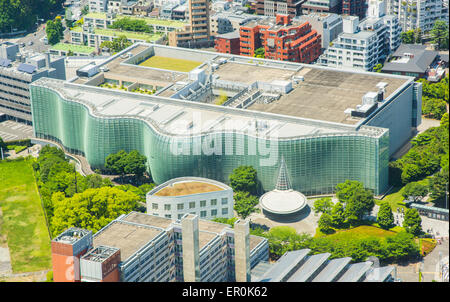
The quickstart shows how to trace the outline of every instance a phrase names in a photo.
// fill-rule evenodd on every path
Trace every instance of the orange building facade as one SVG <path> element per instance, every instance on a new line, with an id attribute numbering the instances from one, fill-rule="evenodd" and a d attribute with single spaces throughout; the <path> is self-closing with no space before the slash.
<path id="1" fill-rule="evenodd" d="M 252 21 L 240 27 L 240 54 L 246 56 L 253 56 L 256 49 L 264 47 L 266 59 L 280 60 L 287 61 L 305 63 L 311 63 L 317 59 L 321 53 L 321 37 L 316 30 L 313 30 L 309 22 L 292 22 L 289 15 L 276 15 L 275 25 L 265 20 Z"/>

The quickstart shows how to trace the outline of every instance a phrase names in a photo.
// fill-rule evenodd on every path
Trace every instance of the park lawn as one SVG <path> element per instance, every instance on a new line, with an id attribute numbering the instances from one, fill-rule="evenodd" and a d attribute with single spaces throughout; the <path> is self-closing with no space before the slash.
<path id="1" fill-rule="evenodd" d="M 28 272 L 51 269 L 51 250 L 50 239 L 46 224 L 45 218 L 33 172 L 32 164 L 32 160 L 24 160 L 20 161 L 0 162 L 0 207 L 2 210 L 2 218 L 0 222 L 0 233 L 6 236 L 10 253 L 12 269 L 14 273 Z"/>
<path id="2" fill-rule="evenodd" d="M 196 67 L 202 64 L 202 62 L 180 59 L 166 57 L 158 56 L 153 56 L 138 65 L 143 66 L 175 71 L 186 72 L 190 71 Z"/>
<path id="3" fill-rule="evenodd" d="M 434 239 L 430 238 L 423 238 L 419 240 L 421 245 L 420 250 L 422 256 L 426 256 L 428 254 L 436 247 L 437 243 L 438 242 Z M 420 239 L 416 239 L 416 243 L 418 240 Z"/>
<path id="4" fill-rule="evenodd" d="M 406 211 L 406 208 L 403 202 L 404 199 L 406 199 L 402 196 L 404 189 L 406 185 L 402 187 L 394 187 L 390 194 L 386 195 L 382 200 L 379 200 L 375 199 L 375 203 L 378 205 L 385 201 L 389 202 L 390 205 L 393 211 L 396 211 L 398 207 L 399 208 L 404 208 Z M 428 184 L 428 179 L 426 178 L 424 179 L 416 182 L 418 183 L 426 185 Z"/>
<path id="5" fill-rule="evenodd" d="M 336 229 L 336 233 L 331 234 L 327 235 L 321 232 L 317 229 L 315 237 L 319 237 L 326 236 L 331 239 L 338 241 L 345 241 L 356 240 L 371 237 L 384 238 L 396 235 L 397 228 L 395 231 L 386 230 L 373 226 L 364 225 L 349 229 L 337 230 Z"/>

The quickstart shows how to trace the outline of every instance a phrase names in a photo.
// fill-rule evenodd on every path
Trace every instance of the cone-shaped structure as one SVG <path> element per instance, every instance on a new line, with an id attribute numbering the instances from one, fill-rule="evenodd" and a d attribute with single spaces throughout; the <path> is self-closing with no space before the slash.
<path id="1" fill-rule="evenodd" d="M 286 215 L 296 213 L 303 209 L 307 205 L 306 201 L 306 197 L 301 193 L 292 189 L 291 183 L 289 177 L 288 170 L 284 158 L 282 156 L 276 185 L 274 190 L 270 191 L 266 193 L 260 197 L 260 205 L 265 212 L 269 214 L 282 215 Z"/>
<path id="2" fill-rule="evenodd" d="M 281 163 L 278 175 L 277 183 L 275 189 L 278 190 L 288 190 L 292 189 L 285 161 L 284 162 L 284 157 L 281 158 Z"/>

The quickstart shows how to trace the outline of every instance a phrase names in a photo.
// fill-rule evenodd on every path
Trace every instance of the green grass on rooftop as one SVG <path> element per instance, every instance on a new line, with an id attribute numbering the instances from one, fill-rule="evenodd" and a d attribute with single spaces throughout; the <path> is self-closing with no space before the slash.
<path id="1" fill-rule="evenodd" d="M 138 65 L 143 66 L 157 68 L 168 70 L 178 71 L 183 72 L 188 72 L 198 66 L 202 64 L 202 62 L 188 60 L 172 58 L 159 56 L 153 56 L 148 59 L 140 64 Z"/>
<path id="2" fill-rule="evenodd" d="M 112 29 L 104 29 L 96 28 L 93 33 L 101 35 L 117 37 L 123 35 L 124 35 L 129 39 L 134 39 L 148 41 L 148 42 L 155 41 L 159 40 L 163 35 L 158 33 L 152 34 L 133 32 L 116 30 Z"/>
<path id="3" fill-rule="evenodd" d="M 180 21 L 174 20 L 170 20 L 154 18 L 140 17 L 126 16 L 122 16 L 118 18 L 115 19 L 118 20 L 124 18 L 128 18 L 132 20 L 143 20 L 149 25 L 157 25 L 166 26 L 177 27 L 181 28 L 185 25 L 187 24 L 187 23 Z"/>
<path id="4" fill-rule="evenodd" d="M 106 19 L 106 13 L 94 12 L 89 12 L 88 14 L 83 17 L 85 18 L 102 19 Z"/>
<path id="5" fill-rule="evenodd" d="M 83 45 L 79 45 L 66 43 L 60 43 L 53 45 L 51 49 L 54 50 L 63 51 L 67 51 L 67 53 L 70 49 L 73 52 L 78 53 L 82 53 L 89 54 L 95 51 L 95 49 L 96 48 Z"/>

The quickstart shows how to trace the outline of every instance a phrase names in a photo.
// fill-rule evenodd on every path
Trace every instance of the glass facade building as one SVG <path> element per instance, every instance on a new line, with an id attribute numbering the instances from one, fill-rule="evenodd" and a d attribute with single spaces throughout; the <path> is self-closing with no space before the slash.
<path id="1" fill-rule="evenodd" d="M 228 178 L 233 169 L 243 165 L 251 165 L 257 170 L 258 178 L 264 191 L 272 190 L 276 184 L 279 166 L 282 156 L 286 163 L 293 188 L 307 195 L 312 195 L 332 193 L 337 184 L 349 179 L 363 182 L 366 187 L 373 190 L 376 195 L 388 189 L 389 130 L 384 128 L 363 126 L 354 131 L 343 131 L 276 139 L 246 134 L 240 132 L 216 131 L 189 137 L 172 135 L 139 117 L 106 115 L 97 114 L 96 109 L 76 101 L 76 97 L 65 97 L 55 88 L 34 83 L 30 88 L 32 103 L 33 124 L 36 137 L 56 141 L 65 147 L 68 152 L 84 156 L 93 169 L 104 167 L 105 157 L 122 149 L 128 152 L 135 149 L 147 157 L 147 169 L 156 183 L 160 184 L 172 178 L 187 176 L 195 176 L 209 178 L 228 183 Z M 233 147 L 231 154 L 195 154 L 195 149 L 202 144 L 211 144 L 211 137 L 221 144 L 222 150 Z M 277 150 L 270 150 L 276 152 L 278 160 L 276 165 L 262 165 L 260 148 L 267 145 Z M 184 152 L 175 156 L 171 150 L 175 144 L 183 147 Z M 250 146 L 256 146 L 252 153 Z"/>

